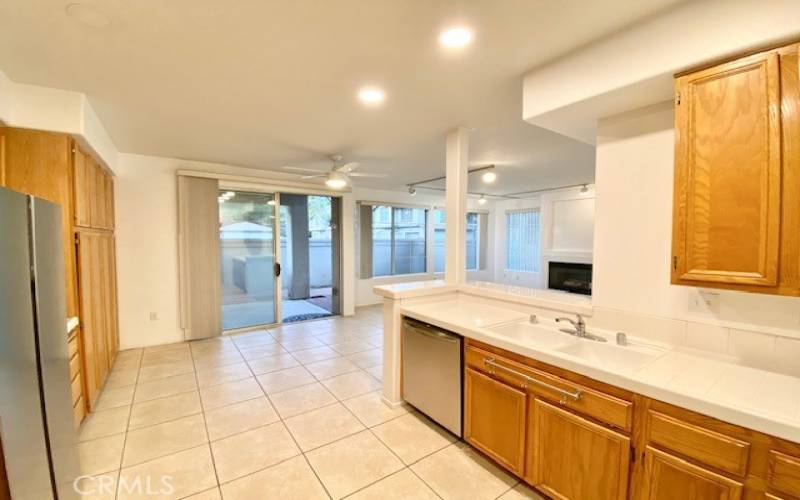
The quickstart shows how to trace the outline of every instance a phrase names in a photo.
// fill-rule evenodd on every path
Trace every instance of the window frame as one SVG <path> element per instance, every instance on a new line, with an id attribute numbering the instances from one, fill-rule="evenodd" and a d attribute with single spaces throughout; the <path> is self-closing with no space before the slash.
<path id="1" fill-rule="evenodd" d="M 360 233 L 362 238 L 369 233 L 370 269 L 367 277 L 359 276 L 360 279 L 376 279 L 406 276 L 423 275 L 428 273 L 428 257 L 430 250 L 429 246 L 430 242 L 428 232 L 431 207 L 421 206 L 412 206 L 387 202 L 358 202 L 363 206 L 369 206 L 373 213 L 377 207 L 385 207 L 389 209 L 388 227 L 382 229 L 389 230 L 389 242 L 390 250 L 389 261 L 390 267 L 389 274 L 376 274 L 374 252 L 375 246 L 374 231 L 375 217 L 371 220 L 368 228 L 362 226 Z M 422 210 L 424 219 L 422 223 L 422 237 L 424 252 L 424 270 L 420 272 L 397 273 L 396 233 L 397 229 L 396 224 L 399 220 L 402 224 L 403 216 L 396 216 L 398 210 Z M 362 273 L 366 270 L 361 266 Z M 409 220 L 413 220 L 413 215 Z M 380 221 L 384 224 L 388 223 Z"/>

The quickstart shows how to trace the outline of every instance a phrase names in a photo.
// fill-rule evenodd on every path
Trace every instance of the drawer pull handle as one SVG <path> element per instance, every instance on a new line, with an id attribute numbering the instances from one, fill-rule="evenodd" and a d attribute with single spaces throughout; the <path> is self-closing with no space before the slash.
<path id="1" fill-rule="evenodd" d="M 496 362 L 494 358 L 484 358 L 484 363 L 489 366 L 505 371 L 521 378 L 528 382 L 545 388 L 553 391 L 561 395 L 561 402 L 562 404 L 566 403 L 566 398 L 570 398 L 578 402 L 583 392 L 579 390 L 572 392 L 568 391 L 529 376 L 525 374 L 503 365 Z"/>

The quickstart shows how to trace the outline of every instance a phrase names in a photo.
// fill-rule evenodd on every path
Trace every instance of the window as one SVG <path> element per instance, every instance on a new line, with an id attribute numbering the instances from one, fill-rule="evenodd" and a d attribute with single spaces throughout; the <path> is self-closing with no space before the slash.
<path id="1" fill-rule="evenodd" d="M 476 270 L 485 268 L 485 261 L 487 230 L 486 232 L 487 214 L 472 212 L 468 212 L 466 218 L 466 270 Z M 444 272 L 445 254 L 445 232 L 446 214 L 443 209 L 434 209 L 433 217 L 434 244 L 433 248 L 434 262 L 434 272 L 439 273 Z"/>
<path id="2" fill-rule="evenodd" d="M 361 277 L 400 275 L 426 272 L 426 222 L 427 210 L 422 208 L 395 207 L 387 205 L 378 205 L 362 204 L 360 209 L 361 239 Z"/>
<path id="3" fill-rule="evenodd" d="M 525 209 L 525 210 L 506 211 L 506 269 L 510 271 L 529 272 L 540 272 L 540 213 L 538 209 Z"/>

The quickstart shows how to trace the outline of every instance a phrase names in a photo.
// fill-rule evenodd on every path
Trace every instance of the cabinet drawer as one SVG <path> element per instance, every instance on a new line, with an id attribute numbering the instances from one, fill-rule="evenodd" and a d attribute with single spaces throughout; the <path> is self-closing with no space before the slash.
<path id="1" fill-rule="evenodd" d="M 69 338 L 68 343 L 68 358 L 72 359 L 76 355 L 78 351 L 78 336 L 76 332 Z"/>
<path id="2" fill-rule="evenodd" d="M 742 477 L 746 475 L 750 449 L 749 443 L 693 425 L 663 414 L 653 411 L 648 411 L 648 440 L 650 444 L 655 444 L 723 471 Z"/>
<path id="3" fill-rule="evenodd" d="M 82 395 L 81 382 L 81 377 L 78 375 L 72 379 L 71 385 L 72 397 L 73 405 L 80 399 Z"/>
<path id="4" fill-rule="evenodd" d="M 631 430 L 633 415 L 633 403 L 617 398 L 522 364 L 472 346 L 467 346 L 465 360 L 466 365 L 475 369 L 489 374 L 495 378 L 513 386 L 523 389 L 545 399 L 559 403 L 563 407 L 572 409 L 607 424 L 627 431 Z"/>
<path id="5" fill-rule="evenodd" d="M 80 370 L 80 356 L 76 355 L 70 359 L 69 366 L 70 378 L 73 379 L 79 374 Z"/>
<path id="6" fill-rule="evenodd" d="M 770 488 L 778 492 L 800 498 L 800 458 L 794 457 L 775 451 L 769 451 L 769 461 L 768 484 Z"/>

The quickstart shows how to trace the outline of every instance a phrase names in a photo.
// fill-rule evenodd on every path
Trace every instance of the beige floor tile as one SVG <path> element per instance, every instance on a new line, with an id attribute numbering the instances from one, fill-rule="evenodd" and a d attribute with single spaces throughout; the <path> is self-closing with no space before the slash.
<path id="1" fill-rule="evenodd" d="M 144 354 L 157 353 L 155 352 L 175 351 L 186 350 L 190 348 L 190 344 L 187 342 L 176 342 L 178 343 L 163 344 L 155 346 L 149 346 L 143 349 Z"/>
<path id="2" fill-rule="evenodd" d="M 307 364 L 328 359 L 340 357 L 340 354 L 326 346 L 322 346 L 303 350 L 295 351 L 292 354 L 297 360 L 304 364 Z"/>
<path id="3" fill-rule="evenodd" d="M 264 394 L 256 379 L 251 378 L 225 383 L 209 387 L 201 388 L 200 392 L 203 405 L 205 411 L 246 400 L 263 396 Z"/>
<path id="4" fill-rule="evenodd" d="M 352 341 L 344 342 L 342 343 L 332 344 L 331 347 L 338 352 L 343 355 L 347 355 L 354 354 L 360 352 L 369 350 L 374 349 L 374 346 L 368 343 L 361 340 L 354 340 Z"/>
<path id="5" fill-rule="evenodd" d="M 338 344 L 359 340 L 359 339 L 347 333 L 339 332 L 326 332 L 322 333 L 316 333 L 314 337 L 322 342 L 327 345 Z"/>
<path id="6" fill-rule="evenodd" d="M 123 457 L 123 467 L 127 467 L 203 444 L 208 441 L 203 415 L 194 415 L 176 420 L 134 430 L 128 432 Z"/>
<path id="7" fill-rule="evenodd" d="M 114 371 L 129 370 L 137 370 L 137 373 L 140 367 L 141 361 L 141 353 L 139 357 L 130 357 L 120 358 L 118 354 L 118 356 L 114 363 L 113 368 Z"/>
<path id="8" fill-rule="evenodd" d="M 323 342 L 311 336 L 308 337 L 289 340 L 281 340 L 279 341 L 283 348 L 290 352 L 293 352 L 317 347 L 321 347 L 325 345 Z"/>
<path id="9" fill-rule="evenodd" d="M 329 443 L 364 430 L 365 428 L 350 412 L 347 408 L 339 403 L 335 403 L 285 420 L 285 424 L 303 451 L 307 451 Z"/>
<path id="10" fill-rule="evenodd" d="M 146 426 L 153 425 L 200 413 L 202 410 L 198 391 L 193 391 L 139 403 L 135 403 L 132 408 L 129 425 L 129 429 L 134 429 Z"/>
<path id="11" fill-rule="evenodd" d="M 359 370 L 356 365 L 344 358 L 340 357 L 329 359 L 305 365 L 305 368 L 320 380 L 329 378 L 346 373 L 354 372 Z"/>
<path id="12" fill-rule="evenodd" d="M 138 382 L 134 398 L 134 403 L 142 402 L 186 392 L 198 390 L 194 371 L 193 372 L 148 382 Z"/>
<path id="13" fill-rule="evenodd" d="M 275 339 L 267 333 L 265 332 L 243 337 L 237 337 L 232 340 L 238 348 L 243 349 L 268 345 L 276 343 Z"/>
<path id="14" fill-rule="evenodd" d="M 181 349 L 177 350 L 172 350 L 155 352 L 153 353 L 145 352 L 142 358 L 141 367 L 145 367 L 168 363 L 174 363 L 187 362 L 192 360 L 192 356 L 189 349 Z"/>
<path id="15" fill-rule="evenodd" d="M 328 499 L 326 492 L 305 460 L 302 456 L 297 456 L 266 469 L 222 485 L 222 490 L 225 500 L 258 500 L 262 499 L 289 500 L 323 500 Z"/>
<path id="16" fill-rule="evenodd" d="M 249 366 L 243 362 L 222 366 L 215 366 L 211 367 L 201 366 L 197 366 L 197 379 L 200 387 L 205 387 L 247 378 L 252 376 Z"/>
<path id="17" fill-rule="evenodd" d="M 364 338 L 363 340 L 368 343 L 378 348 L 382 348 L 384 343 L 384 338 L 382 332 L 380 335 L 376 335 Z"/>
<path id="18" fill-rule="evenodd" d="M 367 430 L 362 432 L 308 452 L 306 455 L 312 467 L 333 498 L 342 498 L 403 468 L 402 462 Z"/>
<path id="19" fill-rule="evenodd" d="M 108 436 L 125 432 L 128 422 L 130 411 L 130 407 L 121 407 L 102 411 L 96 411 L 88 415 L 82 424 L 79 430 L 79 440 L 83 441 Z"/>
<path id="20" fill-rule="evenodd" d="M 246 360 L 237 352 L 226 352 L 224 353 L 218 353 L 195 357 L 194 364 L 196 370 L 206 369 L 206 370 L 230 365 L 243 363 Z"/>
<path id="21" fill-rule="evenodd" d="M 338 399 L 343 400 L 347 399 L 379 389 L 381 386 L 375 379 L 362 371 L 345 374 L 321 381 Z"/>
<path id="22" fill-rule="evenodd" d="M 273 356 L 265 357 L 251 360 L 247 362 L 254 374 L 257 375 L 276 371 L 297 366 L 300 364 L 295 358 L 288 353 L 284 353 Z"/>
<path id="23" fill-rule="evenodd" d="M 382 382 L 383 378 L 383 365 L 378 365 L 373 367 L 367 368 L 365 371 L 371 376 L 377 380 L 377 381 Z"/>
<path id="24" fill-rule="evenodd" d="M 222 498 L 219 488 L 214 488 L 209 490 L 195 494 L 185 498 L 185 500 L 221 500 Z"/>
<path id="25" fill-rule="evenodd" d="M 441 497 L 451 499 L 480 500 L 487 499 L 495 499 L 517 483 L 516 479 L 503 471 L 463 443 L 455 443 L 423 459 L 411 466 L 412 470 Z"/>
<path id="26" fill-rule="evenodd" d="M 129 406 L 132 402 L 134 393 L 135 385 L 128 385 L 117 388 L 104 389 L 98 398 L 96 403 L 95 410 L 98 411 L 125 406 Z"/>
<path id="27" fill-rule="evenodd" d="M 147 382 L 166 378 L 182 374 L 194 372 L 194 365 L 192 361 L 185 361 L 185 362 L 161 364 L 143 367 L 140 369 L 139 378 L 139 383 Z"/>
<path id="28" fill-rule="evenodd" d="M 363 369 L 369 368 L 375 366 L 382 364 L 383 360 L 383 353 L 382 349 L 372 349 L 360 352 L 353 354 L 347 356 L 347 359 Z"/>
<path id="29" fill-rule="evenodd" d="M 131 467 L 122 469 L 120 476 L 120 486 L 117 499 L 122 500 L 144 499 L 151 500 L 161 498 L 181 498 L 210 489 L 217 485 L 211 454 L 208 445 L 204 445 L 153 460 Z M 122 488 L 123 484 L 133 485 L 136 478 L 140 478 L 140 482 L 144 483 L 146 478 L 150 478 L 151 487 L 156 494 L 148 495 L 146 491 L 141 490 L 130 492 Z M 169 484 L 171 488 L 165 488 L 165 483 L 161 481 L 166 478 L 170 478 Z M 157 494 L 171 490 L 170 494 Z"/>
<path id="30" fill-rule="evenodd" d="M 248 361 L 260 358 L 279 355 L 287 352 L 278 343 L 273 344 L 258 346 L 247 348 L 240 348 L 240 352 L 243 358 Z"/>
<path id="31" fill-rule="evenodd" d="M 270 395 L 270 399 L 276 410 L 282 418 L 286 418 L 337 402 L 335 397 L 323 386 L 319 383 L 315 383 L 304 386 L 279 393 Z"/>
<path id="32" fill-rule="evenodd" d="M 93 475 L 108 472 L 113 472 L 119 470 L 125 441 L 125 433 L 120 434 L 79 443 L 78 450 L 81 467 L 81 473 L 85 475 Z"/>
<path id="33" fill-rule="evenodd" d="M 300 366 L 259 375 L 257 379 L 267 394 L 272 394 L 315 382 L 316 379 L 304 368 Z"/>
<path id="34" fill-rule="evenodd" d="M 79 479 L 76 491 L 80 494 L 80 500 L 115 500 L 119 474 L 119 470 L 93 475 Z"/>
<path id="35" fill-rule="evenodd" d="M 115 366 L 115 369 L 111 371 L 104 385 L 104 389 L 110 389 L 128 386 L 131 385 L 135 385 L 138 377 L 138 368 L 128 369 L 117 369 Z"/>
<path id="36" fill-rule="evenodd" d="M 205 412 L 206 424 L 210 440 L 214 441 L 234 434 L 266 425 L 278 421 L 279 417 L 266 397 L 260 397 Z"/>
<path id="37" fill-rule="evenodd" d="M 211 443 L 216 469 L 220 482 L 224 483 L 270 466 L 301 453 L 291 436 L 281 421 L 272 424 L 238 434 Z"/>
<path id="38" fill-rule="evenodd" d="M 410 470 L 406 468 L 359 491 L 348 497 L 348 500 L 438 500 L 439 498 L 431 489 Z"/>
<path id="39" fill-rule="evenodd" d="M 372 427 L 402 416 L 408 413 L 408 409 L 405 405 L 394 408 L 387 406 L 381 399 L 381 391 L 375 391 L 346 400 L 343 402 L 356 416 L 362 423 L 368 427 Z"/>
<path id="40" fill-rule="evenodd" d="M 501 496 L 500 496 L 498 500 L 546 500 L 546 498 L 538 493 L 527 485 L 521 483 L 516 486 Z"/>
<path id="41" fill-rule="evenodd" d="M 445 447 L 456 440 L 454 436 L 436 425 L 425 417 L 416 413 L 410 413 L 401 417 L 387 422 L 373 428 L 374 434 L 408 465 Z"/>

